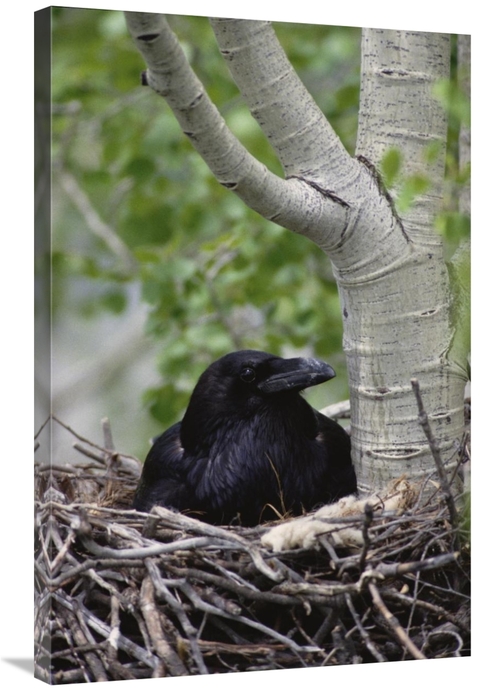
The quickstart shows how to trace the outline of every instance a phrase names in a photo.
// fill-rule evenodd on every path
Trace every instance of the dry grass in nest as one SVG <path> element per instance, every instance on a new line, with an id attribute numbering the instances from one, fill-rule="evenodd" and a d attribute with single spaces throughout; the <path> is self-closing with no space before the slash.
<path id="1" fill-rule="evenodd" d="M 114 452 L 107 426 L 104 449 L 77 436 L 76 447 L 86 455 L 80 465 L 63 466 L 36 465 L 36 574 L 35 676 L 53 684 L 332 665 L 470 655 L 469 549 L 467 539 L 459 536 L 459 526 L 451 524 L 448 498 L 441 492 L 412 494 L 411 506 L 394 511 L 367 512 L 338 519 L 306 549 L 302 547 L 274 553 L 265 548 L 260 539 L 269 528 L 216 527 L 165 509 L 153 510 L 150 515 L 128 510 L 141 468 L 134 459 Z M 357 549 L 339 547 L 332 535 L 345 526 L 362 532 L 362 546 Z"/>

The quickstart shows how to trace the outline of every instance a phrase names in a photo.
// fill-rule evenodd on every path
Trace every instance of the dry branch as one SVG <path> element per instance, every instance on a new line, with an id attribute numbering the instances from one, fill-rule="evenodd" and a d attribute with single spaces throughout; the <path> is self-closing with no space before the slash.
<path id="1" fill-rule="evenodd" d="M 213 526 L 160 507 L 148 515 L 128 509 L 138 475 L 135 460 L 112 449 L 111 433 L 105 424 L 106 444 L 102 447 L 73 433 L 81 447 L 96 456 L 71 466 L 36 466 L 36 556 L 37 610 L 35 636 L 37 677 L 54 684 L 119 679 L 206 674 L 406 659 L 404 655 L 427 658 L 470 654 L 468 548 L 454 549 L 456 531 L 450 526 L 448 506 L 442 493 L 415 495 L 419 500 L 403 511 L 380 511 L 337 519 L 310 545 L 271 553 L 260 541 L 267 527 Z M 331 540 L 337 523 L 363 533 L 362 546 L 349 549 Z"/>

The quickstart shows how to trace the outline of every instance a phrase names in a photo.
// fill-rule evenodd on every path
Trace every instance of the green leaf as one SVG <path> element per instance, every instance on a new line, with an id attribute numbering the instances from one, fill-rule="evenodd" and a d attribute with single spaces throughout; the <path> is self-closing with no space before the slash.
<path id="1" fill-rule="evenodd" d="M 415 173 L 404 180 L 399 190 L 396 205 L 398 212 L 403 213 L 407 211 L 412 205 L 417 197 L 425 193 L 430 187 L 430 178 L 422 174 Z"/>
<path id="2" fill-rule="evenodd" d="M 470 322 L 471 310 L 471 275 L 470 252 L 470 242 L 463 242 L 456 251 L 448 265 L 453 298 L 452 311 L 452 321 L 454 329 L 453 343 L 450 352 L 450 358 L 463 368 L 465 379 L 470 377 L 468 360 L 471 344 Z"/>
<path id="3" fill-rule="evenodd" d="M 434 95 L 451 117 L 455 118 L 459 122 L 470 126 L 470 100 L 467 95 L 463 93 L 456 81 L 448 79 L 443 79 L 436 82 L 433 88 Z"/>
<path id="4" fill-rule="evenodd" d="M 383 155 L 380 166 L 382 176 L 385 186 L 389 189 L 394 186 L 400 174 L 403 160 L 400 150 L 396 148 L 390 148 Z"/>

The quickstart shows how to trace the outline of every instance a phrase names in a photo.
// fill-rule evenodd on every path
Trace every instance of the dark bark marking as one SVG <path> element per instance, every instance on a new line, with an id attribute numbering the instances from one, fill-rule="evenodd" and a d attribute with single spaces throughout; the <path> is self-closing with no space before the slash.
<path id="1" fill-rule="evenodd" d="M 399 70 L 389 68 L 385 68 L 385 69 L 380 70 L 380 73 L 388 76 L 391 76 L 406 77 L 410 75 L 410 72 L 406 70 L 399 69 Z"/>
<path id="2" fill-rule="evenodd" d="M 406 240 L 410 243 L 410 239 L 405 230 L 402 222 L 396 210 L 394 201 L 385 186 L 381 175 L 374 164 L 368 159 L 362 155 L 359 155 L 355 157 L 367 168 L 375 182 L 376 182 L 379 193 L 385 198 L 389 205 L 394 218 L 402 233 Z"/>
<path id="3" fill-rule="evenodd" d="M 195 107 L 203 98 L 203 93 L 199 93 L 188 106 L 188 109 L 191 109 Z"/>
<path id="4" fill-rule="evenodd" d="M 350 205 L 346 201 L 339 197 L 331 190 L 322 187 L 317 183 L 313 181 L 297 175 L 292 175 L 288 177 L 287 176 L 287 180 L 292 179 L 296 179 L 300 180 L 306 184 L 310 186 L 324 196 L 339 204 L 345 208 L 350 208 Z"/>
<path id="5" fill-rule="evenodd" d="M 150 33 L 152 34 L 147 34 L 139 35 L 137 38 L 142 41 L 147 42 L 151 42 L 158 38 L 160 34 L 158 33 Z"/>

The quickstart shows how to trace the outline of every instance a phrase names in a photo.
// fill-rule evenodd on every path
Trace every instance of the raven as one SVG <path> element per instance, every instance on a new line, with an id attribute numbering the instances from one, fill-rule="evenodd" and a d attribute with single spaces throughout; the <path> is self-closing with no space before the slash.
<path id="1" fill-rule="evenodd" d="M 147 512 L 155 505 L 173 508 L 212 524 L 236 523 L 249 526 L 286 515 L 297 515 L 357 491 L 356 479 L 350 456 L 350 437 L 340 425 L 312 408 L 300 395 L 301 390 L 334 378 L 335 372 L 327 363 L 311 358 L 282 358 L 257 350 L 242 350 L 224 356 L 208 367 L 196 384 L 183 419 L 168 429 L 156 439 L 146 458 L 132 507 Z"/>

